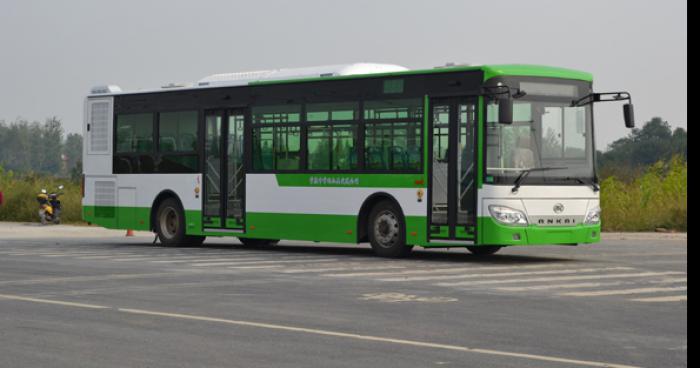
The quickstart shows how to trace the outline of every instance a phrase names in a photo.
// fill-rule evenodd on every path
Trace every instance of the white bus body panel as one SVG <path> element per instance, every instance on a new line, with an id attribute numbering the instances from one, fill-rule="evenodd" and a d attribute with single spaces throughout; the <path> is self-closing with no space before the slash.
<path id="1" fill-rule="evenodd" d="M 181 200 L 184 209 L 201 211 L 201 193 L 197 193 L 196 189 L 201 187 L 201 174 L 129 174 L 107 175 L 86 175 L 85 182 L 85 196 L 83 200 L 83 206 L 108 205 L 104 195 L 108 194 L 109 186 L 104 183 L 113 182 L 114 198 L 114 205 L 132 207 L 151 208 L 156 197 L 165 190 L 173 191 Z"/>
<path id="2" fill-rule="evenodd" d="M 114 97 L 101 97 L 97 98 L 86 98 L 84 105 L 84 113 L 83 136 L 85 138 L 83 146 L 83 172 L 87 175 L 107 175 L 112 174 L 112 152 L 114 104 Z"/>
<path id="3" fill-rule="evenodd" d="M 381 192 L 386 193 L 394 197 L 400 205 L 405 216 L 427 216 L 426 200 L 418 202 L 417 188 L 378 188 L 348 187 L 295 187 L 279 186 L 275 174 L 247 174 L 246 179 L 246 212 L 273 213 L 304 214 L 339 215 L 358 215 L 365 200 L 374 193 Z"/>

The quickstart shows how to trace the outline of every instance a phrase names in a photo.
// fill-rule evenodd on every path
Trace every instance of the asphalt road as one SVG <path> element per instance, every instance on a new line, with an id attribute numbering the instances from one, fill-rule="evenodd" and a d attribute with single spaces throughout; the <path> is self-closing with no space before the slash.
<path id="1" fill-rule="evenodd" d="M 508 248 L 493 257 L 475 257 L 462 250 L 416 250 L 409 259 L 393 260 L 375 258 L 366 244 L 361 246 L 284 242 L 273 248 L 245 248 L 234 239 L 210 239 L 201 247 L 170 248 L 152 244 L 150 233 L 127 238 L 120 232 L 93 228 L 0 224 L 0 366 L 9 367 L 500 367 L 687 367 L 687 236 L 642 235 L 608 236 L 604 243 L 589 246 Z"/>

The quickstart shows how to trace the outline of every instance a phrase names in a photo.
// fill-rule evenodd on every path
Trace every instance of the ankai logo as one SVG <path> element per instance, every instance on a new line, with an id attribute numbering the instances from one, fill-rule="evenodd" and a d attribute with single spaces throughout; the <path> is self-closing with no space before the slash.
<path id="1" fill-rule="evenodd" d="M 554 205 L 553 209 L 554 213 L 559 214 L 563 213 L 565 209 L 564 205 L 560 203 L 558 203 Z"/>

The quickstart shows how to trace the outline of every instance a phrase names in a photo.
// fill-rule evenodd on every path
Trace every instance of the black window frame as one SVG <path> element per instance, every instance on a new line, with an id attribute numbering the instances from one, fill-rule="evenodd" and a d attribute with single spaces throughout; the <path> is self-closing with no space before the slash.
<path id="1" fill-rule="evenodd" d="M 249 145 L 251 146 L 250 169 L 249 173 L 289 173 L 302 172 L 306 164 L 306 157 L 305 153 L 306 147 L 306 132 L 303 126 L 305 119 L 305 104 L 298 102 L 290 101 L 285 104 L 259 104 L 250 106 L 250 141 Z M 277 128 L 299 128 L 299 166 L 297 169 L 281 170 L 277 169 L 277 161 L 275 158 L 275 141 L 277 132 Z M 260 123 L 255 121 L 255 116 L 254 109 L 282 105 L 299 105 L 299 122 L 288 122 L 280 123 L 276 122 L 268 123 Z M 267 170 L 263 169 L 255 168 L 255 131 L 262 128 L 272 128 L 272 152 L 273 156 L 272 169 Z"/>
<path id="2" fill-rule="evenodd" d="M 304 153 L 306 165 L 304 167 L 306 173 L 320 174 L 327 173 L 355 173 L 363 168 L 361 162 L 363 157 L 360 146 L 362 135 L 361 131 L 363 122 L 362 118 L 363 112 L 363 101 L 359 100 L 349 100 L 337 100 L 318 102 L 314 101 L 305 103 L 303 107 L 304 114 L 302 119 L 304 126 L 304 136 L 302 137 L 305 141 L 306 149 Z M 355 127 L 355 147 L 356 153 L 355 162 L 356 168 L 352 169 L 332 169 L 333 159 L 332 149 L 333 151 L 334 126 L 351 126 Z M 330 133 L 328 137 L 330 149 L 329 156 L 329 165 L 332 167 L 328 169 L 313 169 L 309 168 L 308 133 L 309 127 L 325 127 L 329 129 Z M 308 115 L 307 106 L 318 104 L 354 104 L 356 108 L 355 112 L 357 116 L 350 120 L 333 120 L 330 113 L 327 121 L 320 120 L 308 121 Z"/>
<path id="3" fill-rule="evenodd" d="M 362 121 L 362 143 L 361 160 L 363 167 L 363 172 L 370 173 L 414 174 L 423 172 L 425 163 L 424 160 L 426 148 L 424 142 L 426 131 L 424 122 L 427 117 L 425 109 L 424 96 L 416 97 L 397 95 L 388 98 L 383 96 L 379 98 L 364 100 L 362 105 L 363 109 L 360 113 Z M 394 130 L 393 125 L 398 123 L 414 123 L 418 125 L 419 136 L 416 138 L 419 143 L 419 161 L 416 165 L 417 169 L 371 169 L 367 168 L 367 159 L 366 134 L 368 126 L 373 125 L 392 124 L 392 141 L 394 136 Z M 366 116 L 364 106 L 366 102 L 395 101 L 400 100 L 418 100 L 417 107 L 423 111 L 420 117 L 392 118 L 382 119 L 367 119 Z"/>
<path id="4" fill-rule="evenodd" d="M 112 170 L 114 174 L 195 174 L 201 172 L 201 123 L 202 115 L 201 110 L 192 108 L 182 108 L 157 111 L 143 111 L 114 113 L 113 140 L 113 151 L 112 156 L 113 166 Z M 164 113 L 176 113 L 179 112 L 196 112 L 197 149 L 192 151 L 161 152 L 160 147 L 160 115 Z M 130 115 L 133 114 L 151 114 L 152 136 L 152 148 L 150 152 L 117 152 L 117 142 L 118 120 L 119 115 Z M 193 161 L 196 165 L 194 168 L 186 170 L 163 170 L 162 166 L 164 166 L 163 157 L 194 157 Z M 132 167 L 136 167 L 138 170 L 121 170 L 118 161 L 126 159 Z M 153 166 L 142 169 L 140 164 L 145 160 L 150 160 Z"/>

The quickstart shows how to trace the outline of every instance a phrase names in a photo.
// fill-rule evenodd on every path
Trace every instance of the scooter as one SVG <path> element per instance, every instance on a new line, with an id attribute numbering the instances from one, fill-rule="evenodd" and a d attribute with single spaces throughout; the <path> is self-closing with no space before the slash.
<path id="1" fill-rule="evenodd" d="M 55 224 L 60 224 L 61 203 L 58 197 L 64 193 L 62 191 L 65 186 L 60 185 L 57 192 L 48 193 L 46 189 L 42 189 L 40 193 L 37 196 L 37 200 L 39 204 L 39 215 L 42 226 L 51 222 Z"/>

